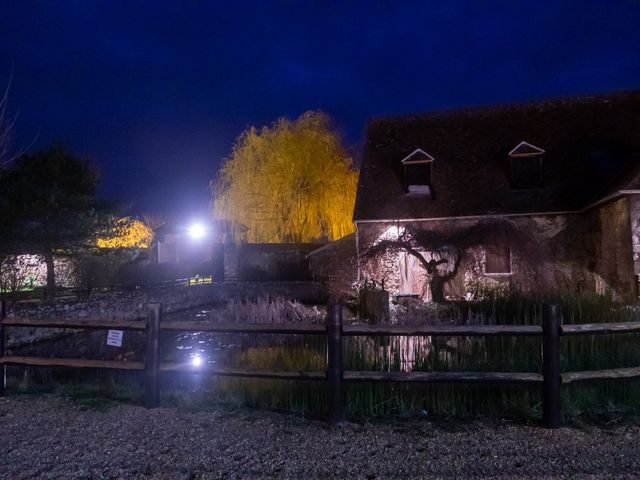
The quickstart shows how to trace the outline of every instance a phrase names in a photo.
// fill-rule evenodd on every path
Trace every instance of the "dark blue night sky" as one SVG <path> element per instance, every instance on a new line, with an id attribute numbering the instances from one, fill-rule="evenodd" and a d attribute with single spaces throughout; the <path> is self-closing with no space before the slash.
<path id="1" fill-rule="evenodd" d="M 0 84 L 6 83 L 13 62 L 12 111 L 19 111 L 15 146 L 28 145 L 37 136 L 32 150 L 57 139 L 65 140 L 77 152 L 91 155 L 103 171 L 102 193 L 128 203 L 132 213 L 153 211 L 189 215 L 206 210 L 210 194 L 207 186 L 221 160 L 229 154 L 234 140 L 247 125 L 264 125 L 283 115 L 294 118 L 307 109 L 321 109 L 329 113 L 355 153 L 361 145 L 368 116 L 409 113 L 438 109 L 636 88 L 640 88 L 640 2 L 631 0 L 573 1 L 308 1 L 108 1 L 0 0 Z"/>

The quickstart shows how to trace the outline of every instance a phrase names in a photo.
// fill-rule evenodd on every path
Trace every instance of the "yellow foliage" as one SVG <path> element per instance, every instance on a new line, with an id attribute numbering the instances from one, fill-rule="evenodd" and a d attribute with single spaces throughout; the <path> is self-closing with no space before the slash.
<path id="1" fill-rule="evenodd" d="M 352 218 L 357 182 L 357 174 L 337 132 L 332 130 L 328 116 L 321 112 L 306 112 L 293 122 L 282 118 L 269 127 L 258 130 L 252 127 L 241 134 L 233 148 L 232 155 L 222 167 L 214 187 L 213 215 L 217 218 L 228 219 L 247 228 L 247 241 L 268 243 L 285 242 L 307 242 L 319 239 L 335 240 L 353 232 Z"/>
<path id="2" fill-rule="evenodd" d="M 97 238 L 97 246 L 104 249 L 123 248 L 148 248 L 153 240 L 153 231 L 142 222 L 128 217 L 118 219 L 110 237 L 102 238 Z"/>

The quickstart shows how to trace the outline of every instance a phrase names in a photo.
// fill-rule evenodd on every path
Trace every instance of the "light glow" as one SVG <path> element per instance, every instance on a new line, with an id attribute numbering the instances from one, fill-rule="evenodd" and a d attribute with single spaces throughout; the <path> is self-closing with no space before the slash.
<path id="1" fill-rule="evenodd" d="M 406 233 L 405 227 L 395 225 L 389 227 L 377 238 L 376 243 L 382 241 L 396 241 Z"/>
<path id="2" fill-rule="evenodd" d="M 196 368 L 198 368 L 202 366 L 203 362 L 203 360 L 201 356 L 197 354 L 198 355 L 193 356 L 192 359 L 192 366 Z"/>
<path id="3" fill-rule="evenodd" d="M 205 236 L 207 232 L 205 227 L 203 224 L 199 223 L 194 223 L 189 227 L 188 232 L 192 239 L 197 240 L 201 239 Z"/>

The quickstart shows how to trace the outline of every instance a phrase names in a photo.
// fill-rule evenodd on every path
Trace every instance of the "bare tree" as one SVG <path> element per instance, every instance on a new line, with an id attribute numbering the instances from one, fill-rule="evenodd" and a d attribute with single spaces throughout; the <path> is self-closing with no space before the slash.
<path id="1" fill-rule="evenodd" d="M 0 173 L 18 158 L 29 150 L 37 141 L 39 135 L 35 135 L 31 143 L 14 150 L 13 140 L 14 128 L 18 116 L 18 112 L 11 116 L 8 111 L 8 107 L 9 93 L 12 85 L 13 77 L 13 68 L 11 68 L 8 80 L 4 90 L 1 95 L 0 100 Z"/>
<path id="2" fill-rule="evenodd" d="M 0 168 L 5 167 L 14 157 L 10 155 L 10 149 L 13 129 L 17 116 L 16 114 L 13 118 L 9 118 L 7 110 L 8 106 L 8 97 L 13 75 L 11 74 L 5 89 L 0 98 Z"/>
<path id="3" fill-rule="evenodd" d="M 454 224 L 440 229 L 424 229 L 408 226 L 401 230 L 397 238 L 380 240 L 365 251 L 363 256 L 368 259 L 378 258 L 388 253 L 398 253 L 403 252 L 415 257 L 423 268 L 431 292 L 432 300 L 440 303 L 445 302 L 444 286 L 457 275 L 460 265 L 472 248 L 482 246 L 487 249 L 500 245 L 508 247 L 524 256 L 531 257 L 535 255 L 535 247 L 525 233 L 521 231 L 515 223 L 505 219 L 497 219 L 487 219 L 470 225 L 462 226 Z"/>
<path id="4" fill-rule="evenodd" d="M 167 217 L 161 214 L 151 213 L 144 213 L 142 216 L 142 220 L 144 224 L 152 230 L 154 230 L 168 222 L 167 221 Z"/>

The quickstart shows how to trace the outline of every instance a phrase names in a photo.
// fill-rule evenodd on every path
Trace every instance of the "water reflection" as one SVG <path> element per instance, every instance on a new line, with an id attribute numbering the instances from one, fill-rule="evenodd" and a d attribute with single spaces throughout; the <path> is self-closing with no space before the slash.
<path id="1" fill-rule="evenodd" d="M 326 366 L 326 338 L 322 335 L 291 335 L 161 331 L 161 361 L 177 365 L 190 367 L 195 372 L 214 367 L 237 367 L 282 370 L 324 370 Z M 432 337 L 413 337 L 395 336 L 391 337 L 344 337 L 344 357 L 346 369 L 412 372 L 432 350 Z M 146 346 L 146 332 L 124 331 L 122 347 L 107 346 L 106 341 L 107 331 L 79 331 L 70 335 L 15 348 L 8 354 L 64 358 L 80 358 L 129 361 L 144 361 Z M 179 316 L 168 316 L 168 319 L 198 319 L 206 321 L 210 318 L 210 310 L 199 310 L 188 315 L 183 313 Z M 447 363 L 459 345 L 453 345 L 438 349 L 443 363 Z"/>
<path id="2" fill-rule="evenodd" d="M 323 336 L 317 336 L 196 332 L 163 332 L 161 338 L 164 361 L 189 365 L 198 370 L 204 370 L 208 367 L 241 367 L 261 369 L 294 370 L 322 370 L 326 368 L 326 341 Z M 236 299 L 224 305 L 215 305 L 210 308 L 189 310 L 166 316 L 172 320 L 197 320 L 216 323 L 323 323 L 325 314 L 322 307 L 304 305 L 291 300 L 277 299 L 260 299 L 254 303 Z"/>
<path id="3" fill-rule="evenodd" d="M 345 360 L 347 364 L 344 368 L 356 370 L 395 371 L 410 372 L 420 366 L 420 361 L 430 354 L 432 343 L 432 338 L 423 336 L 418 337 L 396 336 L 389 337 L 354 337 L 345 339 Z"/>
<path id="4" fill-rule="evenodd" d="M 326 340 L 324 336 L 277 335 L 257 334 L 224 334 L 205 332 L 196 332 L 182 333 L 166 332 L 163 341 L 164 357 L 166 361 L 192 364 L 198 363 L 203 370 L 207 366 L 226 366 L 286 370 L 324 370 L 326 366 Z M 411 372 L 430 352 L 432 344 L 431 337 L 417 337 L 394 336 L 390 337 L 344 337 L 345 346 L 344 357 L 346 369 Z M 205 321 L 210 320 L 212 314 L 210 310 L 198 310 L 192 316 Z"/>
<path id="5" fill-rule="evenodd" d="M 261 369 L 298 370 L 312 369 L 319 370 L 325 369 L 326 340 L 321 336 L 211 333 L 207 332 L 181 333 L 176 334 L 172 332 L 162 336 L 163 360 L 172 363 L 188 364 L 204 371 L 208 367 L 243 367 Z"/>
<path id="6" fill-rule="evenodd" d="M 187 363 L 195 367 L 205 367 L 209 365 L 227 365 L 242 349 L 242 343 L 239 338 L 231 338 L 236 335 L 210 333 L 206 332 L 186 332 L 182 333 L 168 332 L 163 332 L 162 345 L 163 359 L 168 362 Z"/>

